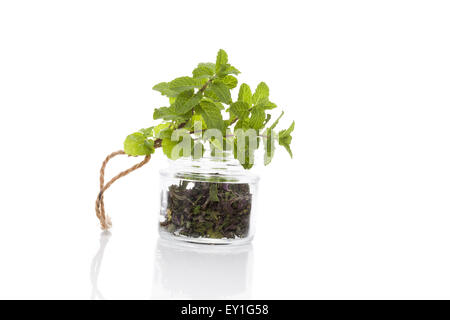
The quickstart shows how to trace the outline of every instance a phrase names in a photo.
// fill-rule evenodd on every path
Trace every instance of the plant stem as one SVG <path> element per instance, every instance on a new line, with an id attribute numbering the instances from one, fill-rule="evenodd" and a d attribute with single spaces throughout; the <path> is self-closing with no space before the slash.
<path id="1" fill-rule="evenodd" d="M 199 90 L 199 92 L 203 93 L 211 82 L 214 80 L 214 77 L 210 78 Z"/>
<path id="2" fill-rule="evenodd" d="M 161 147 L 162 139 L 159 138 L 155 140 L 154 143 L 154 147 L 155 149 Z"/>

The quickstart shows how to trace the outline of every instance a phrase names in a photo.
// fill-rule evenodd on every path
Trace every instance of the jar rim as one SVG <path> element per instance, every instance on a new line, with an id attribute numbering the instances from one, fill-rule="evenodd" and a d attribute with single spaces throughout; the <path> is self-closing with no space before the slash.
<path id="1" fill-rule="evenodd" d="M 166 177 L 194 181 L 222 183 L 256 183 L 260 179 L 258 175 L 245 169 L 240 165 L 239 161 L 233 158 L 228 158 L 224 159 L 220 157 L 204 157 L 199 159 L 185 158 L 180 158 L 176 160 L 169 160 L 169 167 L 160 170 L 160 175 Z"/>

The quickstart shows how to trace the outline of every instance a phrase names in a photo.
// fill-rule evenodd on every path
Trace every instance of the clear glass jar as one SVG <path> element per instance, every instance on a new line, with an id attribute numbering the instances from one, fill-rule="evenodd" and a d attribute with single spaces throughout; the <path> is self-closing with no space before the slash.
<path id="1" fill-rule="evenodd" d="M 160 171 L 161 181 L 161 203 L 159 232 L 162 238 L 198 243 L 213 244 L 241 244 L 250 242 L 254 237 L 257 189 L 259 177 L 244 169 L 231 153 L 225 151 L 219 156 L 213 156 L 208 151 L 201 159 L 183 158 L 174 161 L 170 160 L 169 167 Z"/>

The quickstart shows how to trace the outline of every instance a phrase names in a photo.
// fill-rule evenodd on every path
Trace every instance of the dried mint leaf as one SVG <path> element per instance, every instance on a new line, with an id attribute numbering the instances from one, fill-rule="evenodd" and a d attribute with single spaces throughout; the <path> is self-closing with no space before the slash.
<path id="1" fill-rule="evenodd" d="M 168 190 L 168 203 L 167 207 L 166 220 L 161 223 L 161 227 L 170 233 L 179 234 L 191 237 L 199 237 L 219 239 L 224 238 L 233 239 L 247 237 L 249 230 L 252 199 L 249 185 L 241 183 L 230 183 L 196 182 L 183 180 L 177 185 L 171 185 Z M 187 188 L 188 183 L 193 184 L 191 188 Z"/>

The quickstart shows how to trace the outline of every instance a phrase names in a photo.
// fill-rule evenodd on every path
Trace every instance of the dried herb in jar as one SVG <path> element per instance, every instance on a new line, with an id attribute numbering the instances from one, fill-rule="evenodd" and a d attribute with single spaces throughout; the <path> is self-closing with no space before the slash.
<path id="1" fill-rule="evenodd" d="M 246 237 L 249 231 L 252 197 L 248 184 L 240 183 L 224 183 L 196 182 L 184 180 L 177 185 L 170 185 L 168 193 L 168 200 L 166 216 L 166 220 L 160 224 L 167 232 L 196 238 L 199 237 L 220 239 L 225 238 L 233 239 Z"/>

